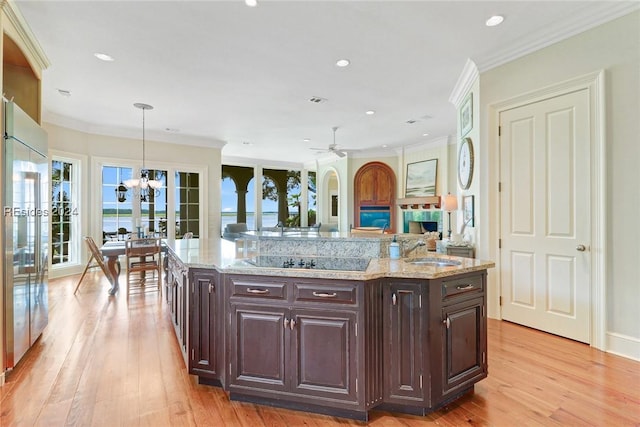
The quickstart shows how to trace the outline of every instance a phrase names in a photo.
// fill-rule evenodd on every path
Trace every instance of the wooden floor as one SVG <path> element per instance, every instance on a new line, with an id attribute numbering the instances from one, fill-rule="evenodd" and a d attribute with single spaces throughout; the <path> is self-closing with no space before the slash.
<path id="1" fill-rule="evenodd" d="M 134 296 L 128 304 L 122 294 L 112 298 L 107 295 L 108 284 L 103 275 L 95 272 L 87 275 L 76 297 L 72 294 L 78 276 L 49 281 L 50 322 L 42 337 L 13 371 L 8 373 L 4 387 L 0 387 L 0 426 L 93 426 L 143 425 L 154 426 L 309 426 L 364 425 L 355 421 L 229 401 L 222 389 L 197 384 L 196 378 L 186 373 L 165 305 L 155 296 Z M 539 425 L 611 426 L 640 425 L 640 363 L 594 350 L 585 345 L 508 323 L 490 320 L 488 329 L 489 345 L 489 377 L 476 385 L 475 391 L 426 418 L 373 411 L 370 426 L 481 425 L 504 426 Z"/>

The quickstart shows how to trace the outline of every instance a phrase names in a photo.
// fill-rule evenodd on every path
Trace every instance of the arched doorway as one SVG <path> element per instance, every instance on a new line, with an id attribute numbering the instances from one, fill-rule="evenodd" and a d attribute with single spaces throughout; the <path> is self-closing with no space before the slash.
<path id="1" fill-rule="evenodd" d="M 381 162 L 371 162 L 362 166 L 357 172 L 354 178 L 354 223 L 356 227 L 385 227 L 391 232 L 395 232 L 395 219 L 396 179 L 394 171 L 387 165 Z"/>

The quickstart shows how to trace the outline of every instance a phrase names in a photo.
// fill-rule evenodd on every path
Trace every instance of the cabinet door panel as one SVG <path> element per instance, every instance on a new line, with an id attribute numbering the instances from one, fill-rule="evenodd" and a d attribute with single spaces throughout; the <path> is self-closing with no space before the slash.
<path id="1" fill-rule="evenodd" d="M 403 403 L 419 401 L 423 400 L 423 391 L 421 381 L 422 370 L 421 297 L 422 288 L 421 284 L 401 283 L 392 283 L 385 289 L 383 306 L 385 313 L 385 384 L 385 398 L 386 402 Z"/>
<path id="2" fill-rule="evenodd" d="M 292 314 L 292 318 L 295 322 L 295 326 L 292 330 L 293 337 L 292 344 L 292 386 L 296 393 L 356 401 L 355 387 L 357 354 L 355 331 L 356 314 L 349 312 L 335 312 L 308 310 L 295 310 Z"/>
<path id="3" fill-rule="evenodd" d="M 191 337 L 190 341 L 191 349 L 191 373 L 198 375 L 215 376 L 218 370 L 217 351 L 218 332 L 217 311 L 217 278 L 214 272 L 194 272 L 191 281 L 192 290 L 191 297 L 190 323 Z"/>
<path id="4" fill-rule="evenodd" d="M 231 354 L 235 356 L 231 365 L 231 388 L 235 385 L 254 387 L 262 389 L 283 390 L 286 388 L 285 378 L 286 348 L 287 348 L 285 323 L 286 311 L 281 308 L 246 306 L 242 305 L 232 305 L 232 311 L 231 340 L 232 350 Z"/>
<path id="5" fill-rule="evenodd" d="M 479 298 L 467 302 L 449 306 L 443 309 L 443 317 L 444 321 L 443 328 L 443 360 L 445 365 L 443 371 L 443 394 L 455 392 L 478 380 L 486 375 L 485 350 L 485 333 L 483 314 L 483 299 Z"/>

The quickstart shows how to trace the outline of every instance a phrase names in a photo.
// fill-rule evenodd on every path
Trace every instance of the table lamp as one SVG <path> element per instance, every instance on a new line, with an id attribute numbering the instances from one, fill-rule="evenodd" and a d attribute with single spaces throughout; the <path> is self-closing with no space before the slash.
<path id="1" fill-rule="evenodd" d="M 451 239 L 452 232 L 451 227 L 451 212 L 458 210 L 458 204 L 457 197 L 449 193 L 442 198 L 442 210 L 448 212 L 448 238 Z"/>

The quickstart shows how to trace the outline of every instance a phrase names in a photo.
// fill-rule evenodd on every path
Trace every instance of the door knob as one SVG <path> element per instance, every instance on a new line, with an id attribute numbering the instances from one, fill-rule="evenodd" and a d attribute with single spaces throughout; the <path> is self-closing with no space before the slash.
<path id="1" fill-rule="evenodd" d="M 578 244 L 580 245 L 577 245 L 576 250 L 582 252 L 584 252 L 586 250 L 586 246 L 582 244 Z"/>

